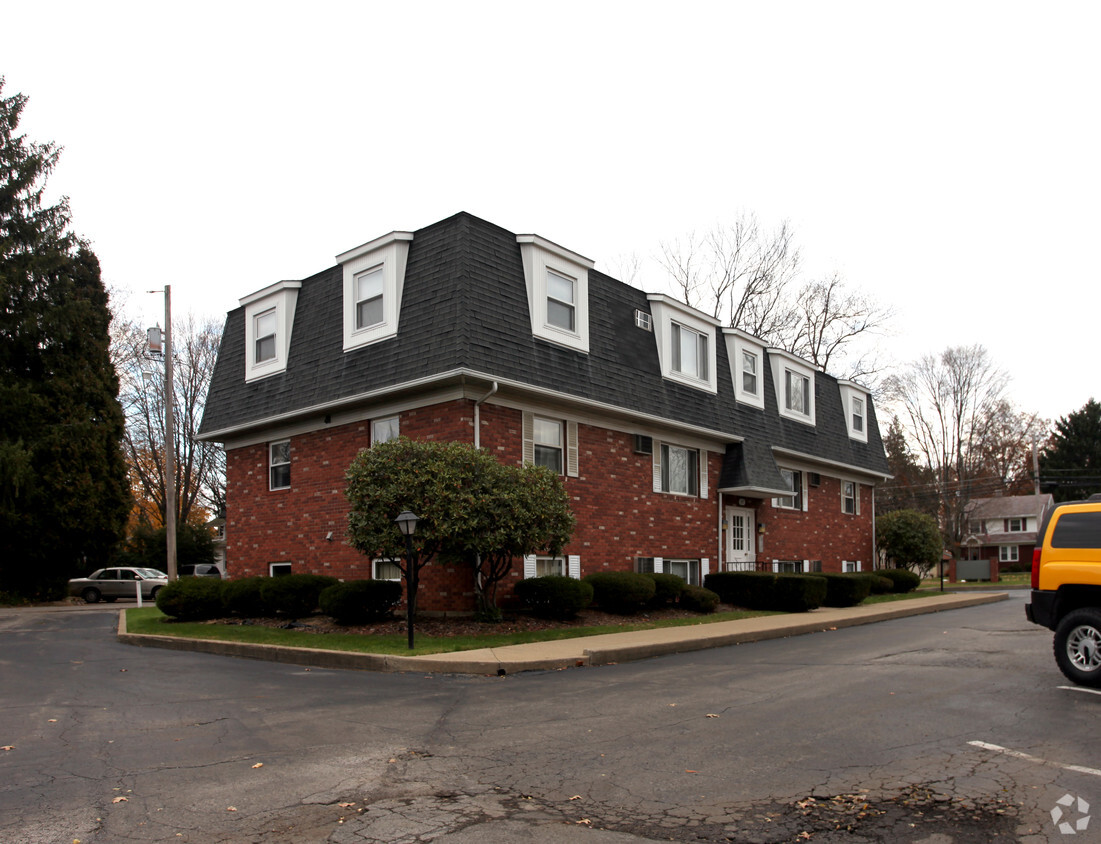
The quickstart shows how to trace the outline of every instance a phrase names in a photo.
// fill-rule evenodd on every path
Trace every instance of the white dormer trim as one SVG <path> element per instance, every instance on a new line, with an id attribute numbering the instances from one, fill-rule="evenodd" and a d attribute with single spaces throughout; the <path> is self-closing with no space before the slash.
<path id="1" fill-rule="evenodd" d="M 589 302 L 588 271 L 596 267 L 593 261 L 535 234 L 522 234 L 515 237 L 520 247 L 525 276 L 533 336 L 588 354 L 589 350 Z M 558 284 L 572 283 L 574 295 L 572 305 L 574 309 L 573 329 L 565 326 L 548 314 L 548 273 L 553 273 Z"/>
<path id="2" fill-rule="evenodd" d="M 395 231 L 336 256 L 336 260 L 343 268 L 343 349 L 347 352 L 397 335 L 409 245 L 413 238 L 412 232 Z M 376 270 L 382 270 L 382 317 L 380 322 L 358 327 L 356 317 L 356 278 Z"/>
<path id="3" fill-rule="evenodd" d="M 766 346 L 764 341 L 740 329 L 727 327 L 722 329 L 727 350 L 736 401 L 764 410 L 764 395 L 765 385 L 764 370 L 766 358 L 765 352 Z M 752 356 L 755 363 L 756 390 L 753 392 L 746 390 L 743 363 L 745 355 Z"/>
<path id="4" fill-rule="evenodd" d="M 239 304 L 245 308 L 245 383 L 277 374 L 286 370 L 298 294 L 302 283 L 298 281 L 280 281 L 241 299 Z M 266 328 L 272 315 L 274 319 L 274 356 L 259 360 L 257 349 L 258 334 L 257 329 L 258 319 L 263 318 L 261 322 Z"/>
<path id="5" fill-rule="evenodd" d="M 868 415 L 870 402 L 868 389 L 857 383 L 845 380 L 838 381 L 848 434 L 851 439 L 866 443 L 868 439 Z M 858 427 L 856 418 L 859 412 L 862 424 Z"/>
<path id="6" fill-rule="evenodd" d="M 713 394 L 717 393 L 716 356 L 716 328 L 721 325 L 720 321 L 683 303 L 662 294 L 647 294 L 654 320 L 654 331 L 663 377 L 676 382 Z M 706 339 L 706 353 L 701 357 L 705 370 L 702 378 L 679 370 L 675 366 L 673 343 L 674 325 L 692 331 Z"/>
<path id="7" fill-rule="evenodd" d="M 779 414 L 783 417 L 814 426 L 816 422 L 815 391 L 815 367 L 810 363 L 789 352 L 775 348 L 768 348 L 768 355 L 772 372 Z M 793 382 L 798 379 L 806 379 L 806 389 L 798 398 L 798 402 L 788 402 L 788 386 L 789 376 Z M 799 403 L 804 405 L 802 412 L 797 408 Z"/>

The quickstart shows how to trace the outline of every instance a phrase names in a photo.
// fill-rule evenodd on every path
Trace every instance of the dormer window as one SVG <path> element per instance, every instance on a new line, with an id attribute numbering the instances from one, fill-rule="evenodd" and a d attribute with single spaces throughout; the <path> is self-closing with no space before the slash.
<path id="1" fill-rule="evenodd" d="M 763 369 L 765 358 L 765 346 L 762 340 L 739 329 L 731 328 L 724 328 L 723 333 L 731 369 L 735 397 L 737 401 L 760 409 L 764 409 L 764 388 Z"/>
<path id="2" fill-rule="evenodd" d="M 771 367 L 779 413 L 783 417 L 811 425 L 816 425 L 815 388 L 815 370 L 812 364 L 788 352 L 778 349 L 769 349 L 768 354 Z"/>
<path id="3" fill-rule="evenodd" d="M 298 294 L 302 282 L 284 281 L 272 285 L 240 300 L 245 312 L 245 380 L 248 382 L 286 371 Z"/>
<path id="4" fill-rule="evenodd" d="M 384 287 L 383 268 L 380 266 L 355 276 L 356 309 L 356 329 L 359 330 L 380 324 L 384 321 Z"/>
<path id="5" fill-rule="evenodd" d="M 413 238 L 412 233 L 396 231 L 336 256 L 336 261 L 342 266 L 343 282 L 343 348 L 346 352 L 397 336 L 409 246 Z"/>
<path id="6" fill-rule="evenodd" d="M 717 393 L 714 335 L 719 321 L 676 300 L 660 294 L 651 294 L 647 297 L 651 304 L 655 338 L 663 377 L 711 393 Z"/>
<path id="7" fill-rule="evenodd" d="M 672 361 L 673 369 L 677 372 L 704 381 L 708 381 L 708 340 L 707 336 L 675 322 L 671 325 L 672 335 Z"/>
<path id="8" fill-rule="evenodd" d="M 277 320 L 275 307 L 255 316 L 255 363 L 262 363 L 276 358 L 276 344 Z"/>
<path id="9" fill-rule="evenodd" d="M 591 260 L 534 234 L 517 235 L 524 270 L 532 332 L 535 337 L 584 353 L 589 351 L 588 302 L 589 297 L 588 272 L 595 266 Z"/>
<path id="10" fill-rule="evenodd" d="M 838 381 L 841 396 L 842 406 L 849 438 L 863 442 L 868 442 L 868 427 L 869 395 L 866 388 L 854 382 L 848 381 Z"/>
<path id="11" fill-rule="evenodd" d="M 551 270 L 547 270 L 547 320 L 548 324 L 572 333 L 576 333 L 576 280 Z"/>

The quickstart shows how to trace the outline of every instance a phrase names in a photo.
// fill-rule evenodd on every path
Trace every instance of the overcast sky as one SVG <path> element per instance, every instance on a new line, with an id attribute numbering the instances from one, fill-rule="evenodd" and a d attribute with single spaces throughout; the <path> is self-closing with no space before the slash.
<path id="1" fill-rule="evenodd" d="M 753 212 L 766 225 L 792 221 L 810 277 L 835 272 L 897 312 L 894 335 L 880 341 L 885 353 L 900 363 L 959 344 L 981 343 L 1012 378 L 1010 395 L 1021 408 L 1053 419 L 1079 409 L 1098 389 L 1098 310 L 1101 294 L 1096 245 L 1101 229 L 1101 3 L 932 2 L 520 3 L 96 3 L 3 4 L 5 93 L 30 96 L 21 128 L 33 139 L 65 146 L 50 190 L 70 196 L 75 230 L 92 242 L 109 286 L 129 292 L 127 307 L 152 323 L 163 318 L 163 299 L 143 292 L 172 284 L 174 312 L 224 316 L 242 297 L 280 279 L 300 279 L 333 265 L 336 254 L 395 229 L 415 230 L 463 209 L 518 233 L 536 232 L 613 270 L 622 255 L 654 256 L 663 241 Z M 647 290 L 665 290 L 665 279 L 652 261 L 635 282 Z"/>

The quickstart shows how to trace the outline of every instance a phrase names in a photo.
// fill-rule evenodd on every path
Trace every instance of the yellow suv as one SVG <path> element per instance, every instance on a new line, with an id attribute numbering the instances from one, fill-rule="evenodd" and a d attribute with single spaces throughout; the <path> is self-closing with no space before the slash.
<path id="1" fill-rule="evenodd" d="M 1031 577 L 1031 602 L 1025 606 L 1028 620 L 1054 630 L 1054 653 L 1057 664 L 1067 678 L 1080 685 L 1101 688 L 1101 493 L 1085 501 L 1060 503 L 1045 513 L 1041 522 L 1033 555 Z"/>

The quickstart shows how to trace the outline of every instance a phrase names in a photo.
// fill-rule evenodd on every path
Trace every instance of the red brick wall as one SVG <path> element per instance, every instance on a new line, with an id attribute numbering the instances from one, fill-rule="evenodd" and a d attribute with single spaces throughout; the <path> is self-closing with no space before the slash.
<path id="1" fill-rule="evenodd" d="M 344 473 L 359 448 L 369 445 L 370 422 L 359 422 L 291 437 L 291 488 L 269 491 L 267 444 L 232 449 L 227 455 L 227 572 L 233 577 L 268 574 L 270 562 L 291 563 L 294 572 L 317 572 L 351 580 L 371 577 L 371 561 L 345 543 L 347 504 L 344 495 Z M 605 570 L 633 570 L 636 557 L 709 559 L 711 572 L 718 569 L 718 508 L 716 484 L 721 472 L 722 454 L 708 452 L 708 495 L 706 499 L 652 492 L 652 456 L 634 453 L 633 434 L 578 424 L 578 477 L 564 479 L 578 524 L 565 554 L 580 556 L 582 574 Z M 861 516 L 842 515 L 839 481 L 823 476 L 820 488 L 808 488 L 810 509 L 807 513 L 774 509 L 769 502 L 756 502 L 757 520 L 765 522 L 764 546 L 757 559 L 821 559 L 825 571 L 840 571 L 842 560 L 862 560 L 865 568 L 871 568 L 871 490 L 861 486 Z M 401 413 L 401 433 L 417 439 L 473 441 L 473 401 L 459 400 Z M 473 610 L 472 568 L 463 565 L 443 566 L 434 563 L 423 569 L 417 607 L 428 612 Z M 485 403 L 481 408 L 481 444 L 504 462 L 518 465 L 522 459 L 522 411 Z M 520 560 L 500 587 L 499 600 L 506 605 L 515 582 L 523 576 Z"/>

